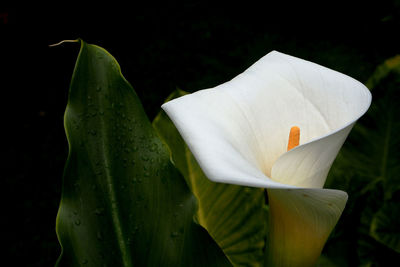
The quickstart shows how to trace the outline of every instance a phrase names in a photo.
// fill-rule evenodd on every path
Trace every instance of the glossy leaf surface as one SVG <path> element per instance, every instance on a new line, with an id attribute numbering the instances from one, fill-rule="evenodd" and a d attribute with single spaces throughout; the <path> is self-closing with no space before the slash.
<path id="1" fill-rule="evenodd" d="M 205 230 L 193 221 L 193 216 L 197 206 L 195 197 L 191 194 L 181 175 L 170 162 L 168 151 L 153 129 L 134 90 L 121 74 L 119 64 L 105 49 L 81 41 L 81 47 L 73 75 L 65 117 L 65 129 L 69 144 L 69 154 L 64 173 L 62 197 L 57 218 L 57 233 L 62 249 L 62 253 L 57 263 L 60 266 L 230 266 L 229 262 L 221 250 Z"/>

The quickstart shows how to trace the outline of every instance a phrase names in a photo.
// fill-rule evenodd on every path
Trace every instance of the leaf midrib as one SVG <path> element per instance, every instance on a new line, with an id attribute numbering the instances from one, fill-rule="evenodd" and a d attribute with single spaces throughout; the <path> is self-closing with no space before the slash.
<path id="1" fill-rule="evenodd" d="M 111 210 L 111 215 L 114 227 L 114 232 L 116 233 L 118 245 L 120 249 L 123 262 L 124 266 L 132 266 L 131 258 L 124 240 L 122 229 L 122 222 L 121 222 L 119 209 L 117 203 L 116 191 L 114 186 L 113 177 L 110 171 L 110 162 L 108 156 L 104 156 L 103 158 L 105 166 L 109 166 L 105 168 L 105 174 L 107 182 L 107 186 L 106 187 L 108 192 Z M 108 151 L 106 151 L 106 137 L 101 138 L 102 142 L 102 150 L 105 152 L 100 155 L 108 155 Z M 100 123 L 103 134 L 106 130 L 104 119 L 100 119 Z"/>
<path id="2" fill-rule="evenodd" d="M 111 168 L 109 157 L 110 150 L 108 152 L 106 143 L 109 143 L 107 132 L 107 123 L 105 122 L 105 118 L 101 117 L 99 120 L 99 126 L 102 133 L 101 138 L 101 144 L 103 152 L 101 154 L 105 165 L 105 175 L 107 184 L 106 187 L 109 198 L 110 211 L 116 237 L 117 241 L 121 254 L 123 265 L 127 267 L 132 265 L 132 260 L 126 246 L 122 229 L 122 223 L 121 218 L 120 211 L 117 204 L 118 203 L 116 195 L 115 184 L 114 186 L 113 176 L 110 170 Z M 90 47 L 97 48 L 108 55 L 107 51 L 97 46 L 92 45 L 85 43 L 81 44 L 86 46 L 87 55 L 88 57 Z M 120 78 L 119 73 L 114 74 Z"/>

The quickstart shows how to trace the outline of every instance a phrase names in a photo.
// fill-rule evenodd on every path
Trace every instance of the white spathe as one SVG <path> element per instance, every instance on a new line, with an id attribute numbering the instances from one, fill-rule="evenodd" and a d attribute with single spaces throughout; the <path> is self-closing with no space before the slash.
<path id="1" fill-rule="evenodd" d="M 322 188 L 330 166 L 356 120 L 364 114 L 370 105 L 371 95 L 368 89 L 361 83 L 343 74 L 304 60 L 273 51 L 262 58 L 243 73 L 228 82 L 211 89 L 202 90 L 170 101 L 162 106 L 179 131 L 208 178 L 213 181 L 218 182 L 268 188 L 294 187 Z M 286 153 L 289 131 L 292 126 L 300 126 L 300 145 Z"/>
<path id="2" fill-rule="evenodd" d="M 165 103 L 162 107 L 174 123 L 207 177 L 214 182 L 268 188 L 270 202 L 281 204 L 271 205 L 271 215 L 279 214 L 278 210 L 294 211 L 298 215 L 290 214 L 290 219 L 309 225 L 309 213 L 313 213 L 310 231 L 319 233 L 317 237 L 310 237 L 321 241 L 313 244 L 308 253 L 317 259 L 327 237 L 343 211 L 347 198 L 347 193 L 338 190 L 322 189 L 332 163 L 354 124 L 369 108 L 371 101 L 371 94 L 363 84 L 348 76 L 308 61 L 274 51 L 262 58 L 241 74 L 230 81 L 210 89 L 201 90 Z M 291 233 L 292 226 L 283 232 L 272 230 L 271 240 L 281 240 L 274 243 L 276 254 L 296 253 L 303 241 L 301 235 L 297 237 L 298 242 L 291 240 L 296 233 Z M 300 145 L 290 151 L 286 151 L 291 126 L 298 126 L 300 130 Z M 276 258 L 274 264 L 292 265 L 301 264 L 306 265 L 316 259 L 284 263 Z M 288 216 L 280 214 L 271 219 L 273 225 L 282 224 L 281 220 Z M 306 215 L 298 210 L 312 210 Z"/>

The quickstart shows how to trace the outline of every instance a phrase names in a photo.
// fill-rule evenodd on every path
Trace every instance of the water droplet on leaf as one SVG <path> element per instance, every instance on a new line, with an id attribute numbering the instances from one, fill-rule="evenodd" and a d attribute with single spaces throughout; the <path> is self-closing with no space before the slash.
<path id="1" fill-rule="evenodd" d="M 97 208 L 94 210 L 94 214 L 99 216 L 103 214 L 104 213 L 104 209 L 102 208 Z"/>
<path id="2" fill-rule="evenodd" d="M 171 233 L 171 237 L 174 238 L 178 237 L 179 235 L 179 233 L 175 231 Z"/>

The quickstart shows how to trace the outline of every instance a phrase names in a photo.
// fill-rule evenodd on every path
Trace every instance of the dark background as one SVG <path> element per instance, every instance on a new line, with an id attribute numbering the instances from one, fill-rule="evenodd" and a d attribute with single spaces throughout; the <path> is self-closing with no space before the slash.
<path id="1" fill-rule="evenodd" d="M 68 152 L 63 126 L 63 114 L 66 103 L 69 83 L 79 48 L 75 43 L 49 48 L 48 45 L 67 39 L 81 38 L 88 42 L 104 47 L 119 61 L 124 75 L 136 90 L 150 119 L 154 118 L 165 98 L 177 87 L 190 92 L 215 86 L 234 77 L 272 49 L 309 60 L 339 71 L 365 82 L 377 66 L 386 59 L 400 53 L 399 29 L 400 1 L 396 0 L 368 2 L 355 0 L 350 4 L 336 1 L 308 4 L 302 2 L 297 4 L 269 2 L 255 3 L 250 2 L 217 4 L 191 0 L 179 3 L 150 3 L 144 6 L 117 7 L 110 5 L 83 10 L 81 6 L 64 7 L 57 5 L 40 8 L 22 8 L 0 7 L 0 62 L 2 125 L 2 161 L 1 184 L 3 203 L 1 219 L 3 226 L 2 240 L 6 247 L 5 253 L 13 260 L 12 266 L 53 266 L 60 252 L 55 230 L 55 221 L 60 197 L 63 168 Z"/>

